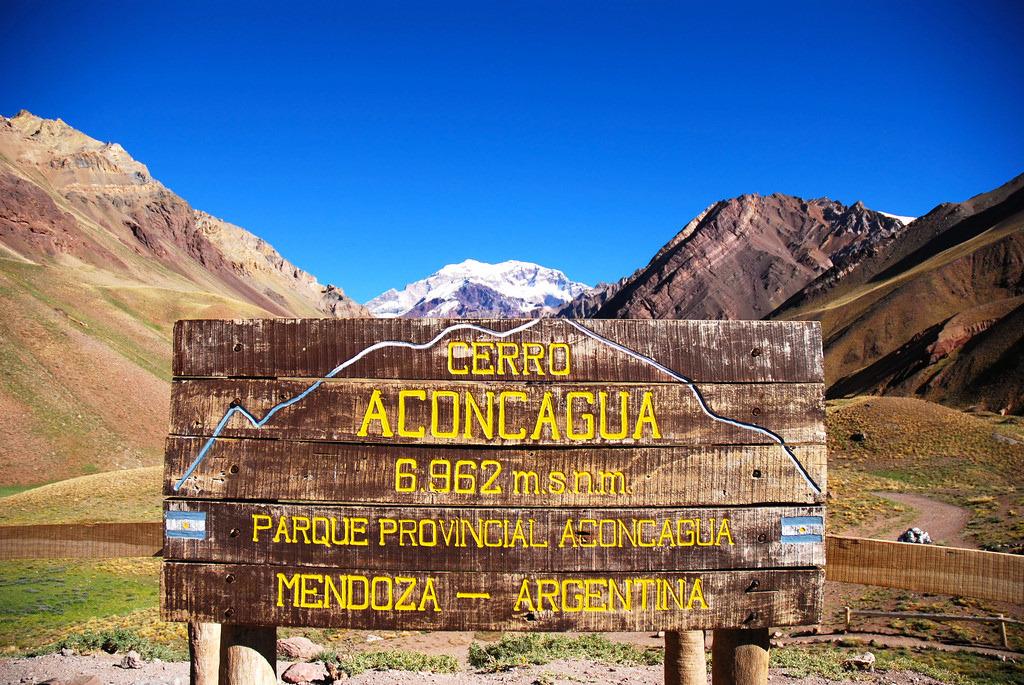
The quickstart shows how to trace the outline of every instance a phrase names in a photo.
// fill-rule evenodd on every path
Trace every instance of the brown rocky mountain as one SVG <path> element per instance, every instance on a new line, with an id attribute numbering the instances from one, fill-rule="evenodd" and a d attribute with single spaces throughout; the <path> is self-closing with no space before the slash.
<path id="1" fill-rule="evenodd" d="M 553 316 L 565 318 L 594 318 L 597 313 L 611 297 L 615 295 L 627 282 L 630 278 L 626 277 L 614 283 L 598 283 L 591 291 L 582 293 L 557 309 Z"/>
<path id="2" fill-rule="evenodd" d="M 117 143 L 100 143 L 59 120 L 45 120 L 24 111 L 9 120 L 0 116 L 0 244 L 15 258 L 53 263 L 86 265 L 152 284 L 153 277 L 179 288 L 185 283 L 201 291 L 215 293 L 259 307 L 271 315 L 366 315 L 366 311 L 336 288 L 319 284 L 314 277 L 289 263 L 266 242 L 243 229 L 195 209 L 156 180 Z"/>
<path id="3" fill-rule="evenodd" d="M 0 118 L 0 361 L 4 367 L 0 390 L 0 450 L 1 484 L 47 481 L 91 471 L 158 463 L 167 426 L 171 325 L 180 317 L 338 316 L 368 315 L 367 311 L 332 286 L 323 286 L 250 232 L 195 209 L 156 180 L 119 145 L 97 141 L 58 120 L 45 120 L 23 111 L 13 118 Z"/>
<path id="4" fill-rule="evenodd" d="M 745 195 L 713 204 L 689 223 L 659 251 L 647 265 L 622 282 L 586 301 L 575 302 L 563 309 L 563 316 L 585 311 L 598 318 L 762 319 L 816 278 L 832 269 L 843 270 L 904 229 L 901 220 L 865 208 L 860 202 L 850 207 L 828 199 L 806 200 L 781 194 L 765 196 Z"/>
<path id="5" fill-rule="evenodd" d="M 829 271 L 792 297 L 771 315 L 775 318 L 820 320 L 823 326 L 829 394 L 835 397 L 866 393 L 912 395 L 959 406 L 976 405 L 987 410 L 1024 412 L 1024 176 L 1019 176 L 1003 186 L 960 203 L 945 203 L 908 225 L 906 230 L 846 268 Z"/>
<path id="6" fill-rule="evenodd" d="M 748 318 L 818 319 L 823 324 L 828 395 L 883 394 L 911 395 L 955 405 L 1022 413 L 1024 403 L 1024 175 L 998 188 L 961 203 L 946 203 L 908 224 L 857 204 L 848 207 L 826 199 L 807 201 L 784 195 L 749 195 L 716 203 L 695 218 L 654 256 L 649 264 L 624 280 L 575 299 L 563 308 L 558 315 L 606 318 Z"/>

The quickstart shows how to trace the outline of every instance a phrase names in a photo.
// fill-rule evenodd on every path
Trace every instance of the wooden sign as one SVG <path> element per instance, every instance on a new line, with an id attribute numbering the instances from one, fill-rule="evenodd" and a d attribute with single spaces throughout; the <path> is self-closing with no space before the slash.
<path id="1" fill-rule="evenodd" d="M 670 630 L 759 627 L 815 623 L 821 617 L 826 473 L 821 338 L 815 322 L 628 321 L 543 319 L 523 321 L 326 320 L 180 321 L 175 328 L 171 429 L 166 445 L 163 615 L 169 619 L 256 625 L 457 630 Z"/>

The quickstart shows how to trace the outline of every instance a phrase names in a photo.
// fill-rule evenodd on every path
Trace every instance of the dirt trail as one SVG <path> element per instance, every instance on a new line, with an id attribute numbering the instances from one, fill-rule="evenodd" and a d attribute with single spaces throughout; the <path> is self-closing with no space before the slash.
<path id="1" fill-rule="evenodd" d="M 843 535 L 893 541 L 909 527 L 917 527 L 928 532 L 935 542 L 955 547 L 977 549 L 977 545 L 963 534 L 970 515 L 968 510 L 917 494 L 888 492 L 874 492 L 873 494 L 911 509 L 900 516 L 879 519 L 842 531 Z M 868 586 L 827 581 L 825 585 L 825 615 L 836 621 L 840 620 L 837 613 L 840 607 L 856 605 L 868 590 Z"/>
<path id="2" fill-rule="evenodd" d="M 966 526 L 971 514 L 969 510 L 921 495 L 908 493 L 882 492 L 874 492 L 875 495 L 914 509 L 913 518 L 909 524 L 901 525 L 899 521 L 889 521 L 874 535 L 881 539 L 894 540 L 908 527 L 917 527 L 928 532 L 934 542 L 948 546 L 972 549 L 978 549 L 977 545 L 964 534 Z"/>

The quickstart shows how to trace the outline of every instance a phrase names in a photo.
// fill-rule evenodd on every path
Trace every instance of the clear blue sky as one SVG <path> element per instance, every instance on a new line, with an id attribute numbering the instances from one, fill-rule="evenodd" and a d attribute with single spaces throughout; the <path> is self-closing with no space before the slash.
<path id="1" fill-rule="evenodd" d="M 1024 12 L 1022 3 L 856 2 L 759 3 L 724 9 L 658 2 L 529 2 L 280 4 L 5 2 L 0 10 L 0 113 L 10 116 L 21 108 L 64 120 L 99 139 L 119 142 L 158 178 L 196 207 L 246 227 L 274 244 L 288 259 L 362 300 L 468 257 L 489 261 L 517 258 L 556 267 L 585 282 L 617 279 L 640 266 L 693 215 L 717 199 L 750 192 L 824 196 L 910 216 L 989 189 L 1024 171 Z"/>

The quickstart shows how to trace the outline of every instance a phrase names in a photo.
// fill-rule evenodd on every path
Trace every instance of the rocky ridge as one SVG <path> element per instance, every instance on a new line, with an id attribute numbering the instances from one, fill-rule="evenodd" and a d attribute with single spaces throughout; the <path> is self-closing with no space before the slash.
<path id="1" fill-rule="evenodd" d="M 810 318 L 822 321 L 829 396 L 840 397 L 866 393 L 909 395 L 960 406 L 1012 413 L 1024 412 L 1024 174 L 995 189 L 959 203 L 943 203 L 908 226 L 906 230 L 850 262 L 847 267 L 809 284 L 770 315 L 774 318 Z"/>
<path id="2" fill-rule="evenodd" d="M 0 331 L 0 356 L 4 369 L 0 392 L 0 464 L 7 484 L 34 484 L 78 475 L 159 464 L 168 423 L 171 336 L 174 321 L 183 318 L 224 318 L 366 316 L 368 312 L 333 286 L 321 284 L 250 232 L 198 210 L 153 178 L 148 168 L 115 143 L 102 143 L 62 122 L 22 112 L 11 118 L 0 118 L 0 289 L 4 292 Z"/>
<path id="3" fill-rule="evenodd" d="M 13 255 L 29 261 L 46 260 L 66 264 L 77 262 L 145 282 L 212 291 L 259 306 L 271 315 L 368 315 L 335 286 L 323 286 L 312 276 L 286 260 L 266 242 L 244 229 L 197 210 L 153 178 L 145 165 L 133 159 L 119 144 L 97 141 L 58 119 L 47 120 L 23 111 L 11 118 L 0 117 L 0 222 L 0 243 Z M 154 269 L 154 261 L 164 269 Z"/>
<path id="4" fill-rule="evenodd" d="M 1024 175 L 961 203 L 943 203 L 920 218 L 900 217 L 870 210 L 859 202 L 849 206 L 827 199 L 807 200 L 784 195 L 746 195 L 713 204 L 684 227 L 646 265 L 627 278 L 578 297 L 560 310 L 559 316 L 609 318 L 814 319 L 822 322 L 828 395 L 835 398 L 870 393 L 915 396 L 958 406 L 1021 414 L 1024 405 Z"/>
<path id="5" fill-rule="evenodd" d="M 762 319 L 814 279 L 830 272 L 840 272 L 905 230 L 903 220 L 867 209 L 861 202 L 848 206 L 825 198 L 810 200 L 779 194 L 766 196 L 746 195 L 714 203 L 697 216 L 659 250 L 647 265 L 618 284 L 596 294 L 595 299 L 563 309 L 562 315 L 573 315 L 573 308 L 599 318 Z"/>

